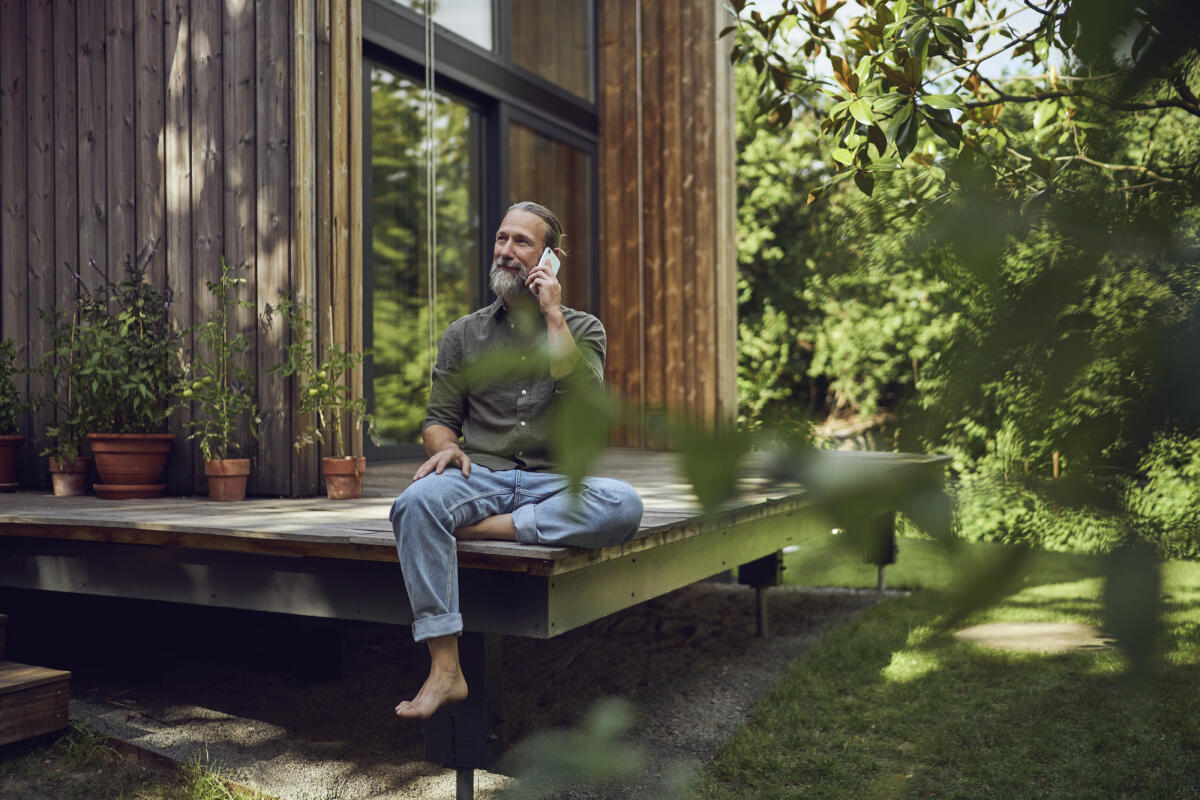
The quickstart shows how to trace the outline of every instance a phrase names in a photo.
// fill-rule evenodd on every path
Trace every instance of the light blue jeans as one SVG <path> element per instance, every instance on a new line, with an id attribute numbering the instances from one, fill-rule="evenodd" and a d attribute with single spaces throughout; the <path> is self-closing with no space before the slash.
<path id="1" fill-rule="evenodd" d="M 462 632 L 463 624 L 459 608 L 457 543 L 452 531 L 494 515 L 512 513 L 519 543 L 597 548 L 623 543 L 633 537 L 639 530 L 643 507 L 640 497 L 630 484 L 612 478 L 586 478 L 578 495 L 570 494 L 567 479 L 561 475 L 516 469 L 497 471 L 473 463 L 469 477 L 464 477 L 457 466 L 416 480 L 394 501 L 390 513 L 401 567 L 414 618 L 413 633 L 415 641 Z"/>

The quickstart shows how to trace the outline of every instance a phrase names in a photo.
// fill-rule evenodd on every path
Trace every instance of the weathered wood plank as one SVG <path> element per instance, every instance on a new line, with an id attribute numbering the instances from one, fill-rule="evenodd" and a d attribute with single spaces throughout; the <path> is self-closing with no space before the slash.
<path id="1" fill-rule="evenodd" d="M 330 57 L 331 87 L 331 121 L 332 159 L 331 226 L 332 258 L 330 264 L 332 291 L 329 297 L 331 308 L 328 318 L 331 322 L 330 340 L 345 345 L 349 340 L 350 256 L 350 179 L 349 148 L 350 143 L 349 106 L 355 100 L 349 97 L 349 0 L 332 0 L 331 11 L 332 20 Z M 337 455 L 331 447 L 334 442 L 327 442 L 322 455 Z M 348 424 L 348 415 L 342 414 L 343 432 Z M 349 375 L 342 377 L 342 383 L 349 387 Z"/>
<path id="2" fill-rule="evenodd" d="M 94 289 L 108 279 L 107 249 L 107 229 L 108 217 L 106 188 L 107 144 L 104 38 L 105 14 L 102 4 L 80 3 L 76 6 L 77 16 L 76 28 L 79 46 L 77 96 L 79 105 L 78 118 L 78 192 L 80 271 L 84 285 Z"/>
<path id="3" fill-rule="evenodd" d="M 714 193 L 714 217 L 717 229 L 715 267 L 717 278 L 715 309 L 717 354 L 717 417 L 729 422 L 736 418 L 737 408 L 736 371 L 737 367 L 736 250 L 736 147 L 734 121 L 736 98 L 732 68 L 728 62 L 732 39 L 726 36 L 716 49 L 714 68 L 714 170 L 716 174 Z M 733 22 L 733 15 L 720 0 L 715 0 L 716 31 Z"/>
<path id="4" fill-rule="evenodd" d="M 166 230 L 165 254 L 166 284 L 176 297 L 172 307 L 175 322 L 184 332 L 192 325 L 194 318 L 191 300 L 193 247 L 192 208 L 192 105 L 191 39 L 192 35 L 191 0 L 167 0 L 163 25 L 166 84 L 164 127 Z M 187 431 L 182 425 L 183 417 L 191 409 L 180 409 L 170 420 L 168 430 L 177 437 L 168 462 L 167 476 L 169 492 L 191 491 L 194 473 L 190 447 L 178 445 L 186 439 Z M 185 333 L 183 345 L 186 353 L 191 353 L 191 337 Z"/>
<path id="5" fill-rule="evenodd" d="M 289 278 L 289 253 L 293 207 L 291 201 L 291 132 L 289 10 L 285 3 L 257 3 L 255 7 L 256 71 L 257 259 L 258 311 L 274 306 L 280 294 L 292 290 Z M 289 381 L 268 370 L 281 362 L 288 335 L 282 321 L 277 318 L 265 341 L 260 341 L 257 378 L 263 422 L 260 432 L 263 443 L 258 450 L 258 489 L 261 493 L 290 494 L 298 490 L 292 475 Z"/>
<path id="6" fill-rule="evenodd" d="M 683 277 L 682 199 L 681 58 L 680 0 L 663 0 L 661 7 L 662 99 L 662 123 L 663 137 L 661 143 L 662 177 L 663 256 L 662 260 L 663 292 L 663 349 L 665 376 L 665 402 L 672 412 L 678 414 L 690 411 L 686 403 L 687 387 L 684 380 L 684 306 L 686 295 L 694 291 L 692 286 L 685 287 Z"/>
<path id="7" fill-rule="evenodd" d="M 660 7 L 643 7 L 642 26 L 642 106 L 640 110 L 643 122 L 642 165 L 642 225 L 644 268 L 644 357 L 645 403 L 652 414 L 661 411 L 667 403 L 667 388 L 665 384 L 665 352 L 664 308 L 665 296 L 663 254 L 663 231 L 667 221 L 663 213 L 663 90 L 662 20 Z"/>
<path id="8" fill-rule="evenodd" d="M 682 377 L 684 388 L 683 404 L 691 417 L 704 421 L 700 398 L 700 381 L 708 367 L 698 359 L 697 334 L 704 329 L 703 311 L 699 306 L 701 283 L 708 278 L 697 270 L 696 233 L 699 222 L 696 216 L 696 119 L 698 111 L 694 83 L 694 68 L 696 57 L 695 18 L 694 9 L 696 0 L 680 0 L 680 7 L 680 141 L 680 247 L 681 257 L 680 272 L 684 295 L 681 340 L 683 362 Z"/>
<path id="9" fill-rule="evenodd" d="M 621 155 L 617 166 L 621 175 L 621 235 L 619 239 L 622 249 L 618 256 L 622 265 L 617 296 L 623 298 L 622 316 L 617 317 L 624 339 L 626 381 L 621 387 L 638 411 L 629 444 L 645 444 L 644 431 L 646 396 L 646 374 L 644 354 L 645 285 L 641 230 L 644 213 L 642 198 L 644 179 L 642 172 L 642 112 L 639 91 L 639 73 L 642 61 L 642 50 L 637 46 L 639 23 L 637 8 L 630 8 L 627 3 L 616 3 L 621 8 L 622 26 L 613 56 L 619 65 L 617 76 L 622 118 L 625 126 L 620 141 Z"/>
<path id="10" fill-rule="evenodd" d="M 152 284 L 161 287 L 167 286 L 166 246 L 165 147 L 165 122 L 164 101 L 167 77 L 164 68 L 164 0 L 136 0 L 134 12 L 134 46 L 136 62 L 134 113 L 136 121 L 135 168 L 136 203 L 134 252 L 142 257 Z"/>
<path id="11" fill-rule="evenodd" d="M 697 323 L 695 339 L 695 361 L 698 366 L 696 378 L 699 416 L 710 424 L 717 420 L 718 375 L 717 344 L 720 334 L 715 305 L 718 278 L 715 257 L 717 220 L 714 199 L 715 168 L 713 131 L 714 123 L 712 96 L 715 72 L 719 65 L 716 55 L 714 6 L 709 0 L 689 0 L 693 8 L 693 23 L 687 27 L 694 31 L 693 56 L 694 94 L 701 100 L 692 106 L 695 120 L 694 143 L 694 217 L 697 221 L 698 229 L 692 250 L 695 254 L 696 287 L 694 313 Z"/>
<path id="12" fill-rule="evenodd" d="M 351 1 L 349 5 L 350 14 L 348 35 L 349 81 L 349 216 L 350 236 L 349 271 L 349 345 L 355 352 L 362 352 L 364 345 L 363 293 L 364 189 L 363 175 L 364 113 L 361 3 Z M 357 456 L 363 453 L 363 429 L 359 426 L 351 433 L 351 452 Z M 351 382 L 351 395 L 354 400 L 364 396 L 363 371 L 358 370 Z"/>
<path id="13" fill-rule="evenodd" d="M 60 0 L 53 4 L 53 49 L 55 171 L 54 169 L 55 247 L 53 266 L 57 302 L 62 309 L 73 308 L 79 285 L 72 274 L 80 269 L 79 240 L 78 127 L 76 9 L 74 0 Z"/>
<path id="14" fill-rule="evenodd" d="M 0 117 L 4 122 L 0 147 L 0 190 L 3 201 L 0 211 L 0 274 L 3 296 L 0 300 L 0 337 L 14 339 L 18 345 L 24 341 L 28 324 L 28 261 L 27 238 L 28 212 L 26 185 L 28 145 L 27 137 L 26 13 L 25 4 L 16 0 L 5 0 L 0 6 L 0 14 L 6 23 L 0 30 Z M 18 357 L 18 365 L 23 366 L 27 363 L 28 352 L 23 351 Z"/>
<path id="15" fill-rule="evenodd" d="M 296 266 L 292 276 L 296 296 L 319 309 L 322 296 L 328 296 L 328 291 L 322 291 L 320 279 L 328 263 L 328 195 L 322 195 L 321 160 L 320 145 L 327 140 L 328 97 L 322 98 L 319 82 L 328 80 L 327 42 L 328 0 L 305 0 L 295 6 L 295 13 L 304 15 L 303 22 L 297 17 L 295 41 L 297 64 L 293 95 L 296 108 L 293 117 L 293 129 L 298 138 L 294 160 L 293 185 L 297 194 L 297 225 L 303 217 L 304 227 L 293 229 L 292 248 Z M 319 486 L 317 449 L 310 446 L 301 451 L 289 450 L 294 495 L 315 494 Z M 293 412 L 290 423 L 293 438 L 315 421 L 313 415 L 303 417 Z M 291 409 L 299 406 L 300 388 L 297 383 L 292 386 Z M 308 66 L 302 72 L 298 63 L 302 57 Z M 308 33 L 301 37 L 301 26 Z M 299 51 L 303 40 L 304 52 Z M 321 36 L 327 37 L 324 46 Z"/>
<path id="16" fill-rule="evenodd" d="M 36 0 L 27 6 L 28 122 L 28 274 L 29 278 L 28 343 L 28 364 L 36 366 L 53 348 L 51 329 L 38 311 L 52 311 L 55 305 L 54 232 L 54 114 L 52 8 L 49 0 Z M 39 436 L 53 420 L 53 408 L 41 408 L 32 416 L 26 431 L 29 443 L 24 452 L 26 485 L 45 488 L 49 482 L 45 459 L 39 456 L 33 435 Z M 43 393 L 51 388 L 49 380 L 30 374 L 28 386 L 30 396 Z"/>
<path id="17" fill-rule="evenodd" d="M 315 308 L 318 352 L 323 356 L 333 342 L 332 313 L 335 252 L 337 244 L 334 220 L 334 140 L 335 136 L 333 74 L 335 70 L 333 60 L 332 0 L 316 0 L 315 97 L 316 141 L 314 178 L 316 191 L 316 226 L 315 295 L 308 300 Z M 305 453 L 315 470 L 317 448 L 308 447 Z M 309 417 L 296 423 L 305 427 L 314 424 Z M 322 443 L 325 454 L 332 455 L 327 441 Z"/>
<path id="18" fill-rule="evenodd" d="M 235 301 L 248 304 L 233 311 L 229 332 L 231 336 L 241 335 L 247 343 L 247 353 L 237 361 L 252 377 L 256 368 L 258 347 L 255 274 L 257 217 L 256 213 L 255 110 L 256 101 L 254 8 L 252 3 L 241 0 L 224 0 L 223 55 L 224 182 L 225 256 L 235 275 L 248 280 L 234 294 Z M 228 455 L 256 459 L 257 442 L 251 431 L 251 420 L 241 419 L 235 431 L 237 449 Z M 247 493 L 258 494 L 258 472 L 252 469 L 247 485 Z"/>
<path id="19" fill-rule="evenodd" d="M 125 265 L 133 263 L 137 256 L 135 252 L 136 223 L 135 154 L 134 94 L 136 83 L 133 40 L 133 0 L 106 0 L 106 20 L 104 46 L 104 78 L 106 85 L 105 123 L 107 127 L 107 175 L 105 190 L 108 214 L 107 259 L 109 277 L 118 280 L 124 275 Z"/>

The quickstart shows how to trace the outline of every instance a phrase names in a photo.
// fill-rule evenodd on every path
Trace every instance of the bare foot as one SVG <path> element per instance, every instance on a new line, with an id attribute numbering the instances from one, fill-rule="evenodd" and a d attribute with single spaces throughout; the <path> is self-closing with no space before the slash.
<path id="1" fill-rule="evenodd" d="M 511 514 L 502 514 L 485 518 L 476 523 L 455 529 L 454 536 L 460 540 L 493 540 L 516 541 L 516 531 Z"/>
<path id="2" fill-rule="evenodd" d="M 404 701 L 396 706 L 395 712 L 398 717 L 409 719 L 427 719 L 441 706 L 460 702 L 468 696 L 468 686 L 460 670 L 452 670 L 432 669 L 426 681 L 412 700 Z"/>

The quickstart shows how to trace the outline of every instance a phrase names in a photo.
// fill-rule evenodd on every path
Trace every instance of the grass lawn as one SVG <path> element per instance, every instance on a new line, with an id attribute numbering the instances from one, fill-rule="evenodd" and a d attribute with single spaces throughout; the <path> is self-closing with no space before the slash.
<path id="1" fill-rule="evenodd" d="M 1151 681 L 1137 686 L 1124 679 L 1125 659 L 1116 648 L 1060 655 L 1015 654 L 987 650 L 938 632 L 959 577 L 1009 551 L 997 545 L 973 545 L 949 559 L 935 542 L 901 539 L 898 563 L 888 568 L 888 586 L 923 590 L 884 602 L 832 634 L 791 669 L 759 707 L 751 724 L 734 738 L 700 776 L 698 797 L 712 798 L 1200 798 L 1200 564 L 1171 562 L 1164 569 L 1165 614 L 1161 665 Z M 1101 623 L 1099 561 L 1085 556 L 1041 552 L 1033 557 L 1012 592 L 994 608 L 969 617 L 964 624 L 998 621 L 1062 621 Z M 874 586 L 875 569 L 823 542 L 788 554 L 786 578 L 795 584 Z"/>
<path id="2" fill-rule="evenodd" d="M 0 798 L 7 800 L 262 800 L 262 794 L 244 791 L 223 781 L 218 771 L 208 766 L 189 764 L 175 770 L 147 767 L 126 758 L 111 747 L 105 737 L 75 723 L 65 734 L 50 743 L 39 740 L 0 748 Z"/>

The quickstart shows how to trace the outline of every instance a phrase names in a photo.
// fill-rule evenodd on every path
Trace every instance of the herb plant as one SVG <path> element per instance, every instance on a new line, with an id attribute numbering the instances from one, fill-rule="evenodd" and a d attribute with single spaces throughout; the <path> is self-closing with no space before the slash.
<path id="1" fill-rule="evenodd" d="M 229 330 L 231 312 L 239 308 L 250 308 L 254 305 L 247 301 L 236 301 L 234 295 L 238 286 L 246 283 L 246 279 L 235 275 L 226 259 L 221 257 L 221 277 L 216 281 L 207 281 L 207 288 L 216 300 L 216 310 L 211 317 L 192 329 L 198 338 L 197 351 L 204 354 L 195 356 L 180 392 L 183 398 L 198 403 L 200 415 L 184 423 L 191 431 L 187 440 L 197 440 L 204 460 L 225 459 L 240 446 L 235 435 L 238 422 L 246 415 L 253 421 L 249 431 L 257 439 L 257 426 L 261 422 L 254 397 L 253 377 L 238 361 L 248 350 L 248 340 L 241 331 L 231 336 Z"/>
<path id="2" fill-rule="evenodd" d="M 348 415 L 351 430 L 361 424 L 372 440 L 376 440 L 374 417 L 366 412 L 365 397 L 351 398 L 349 387 L 343 383 L 343 378 L 362 365 L 364 353 L 347 350 L 343 342 L 335 342 L 327 348 L 323 358 L 319 359 L 313 339 L 315 324 L 311 319 L 315 312 L 312 306 L 284 294 L 273 311 L 280 315 L 291 332 L 291 343 L 287 346 L 285 360 L 270 371 L 299 378 L 301 399 L 299 411 L 302 415 L 315 414 L 316 424 L 308 427 L 297 436 L 294 445 L 296 449 L 323 441 L 327 434 L 332 434 L 335 457 L 345 457 L 346 451 L 342 420 L 344 414 Z M 273 312 L 269 308 L 265 321 L 269 326 Z"/>
<path id="3" fill-rule="evenodd" d="M 18 431 L 18 420 L 24 409 L 20 394 L 13 377 L 16 370 L 15 366 L 16 350 L 12 341 L 4 338 L 0 343 L 0 435 L 16 435 Z"/>
<path id="4" fill-rule="evenodd" d="M 41 451 L 41 455 L 51 457 L 62 463 L 72 462 L 79 456 L 84 435 L 98 427 L 92 404 L 84 401 L 79 386 L 78 368 L 88 356 L 89 346 L 79 334 L 80 308 L 77 306 L 69 311 L 59 308 L 39 310 L 39 315 L 50 328 L 53 346 L 51 350 L 45 353 L 32 371 L 46 380 L 47 389 L 33 400 L 38 407 L 52 407 L 55 412 L 55 422 L 46 427 L 46 433 L 55 442 Z"/>
<path id="5" fill-rule="evenodd" d="M 119 282 L 108 282 L 96 290 L 82 288 L 80 294 L 78 331 L 81 358 L 77 365 L 79 399 L 90 409 L 99 433 L 154 433 L 162 430 L 175 407 L 182 374 L 180 356 L 181 336 L 169 317 L 174 296 L 171 288 L 160 288 L 149 282 L 146 267 L 126 258 L 125 277 Z"/>

